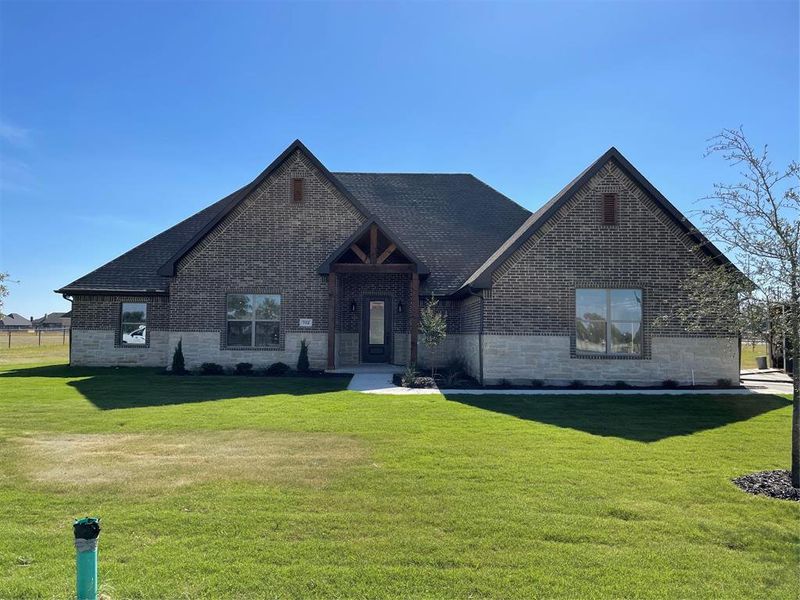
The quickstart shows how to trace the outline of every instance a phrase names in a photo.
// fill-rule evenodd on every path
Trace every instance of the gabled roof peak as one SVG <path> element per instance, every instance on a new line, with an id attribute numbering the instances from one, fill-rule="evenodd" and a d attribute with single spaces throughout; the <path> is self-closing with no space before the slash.
<path id="1" fill-rule="evenodd" d="M 173 276 L 178 262 L 219 223 L 254 190 L 280 167 L 295 151 L 301 151 L 324 176 L 328 178 L 337 190 L 341 193 L 365 216 L 370 216 L 363 205 L 357 201 L 306 146 L 299 139 L 295 139 L 274 161 L 251 182 L 229 197 L 214 217 L 163 264 L 158 270 L 158 274 L 162 276 Z"/>
<path id="2" fill-rule="evenodd" d="M 459 291 L 470 289 L 483 289 L 491 287 L 493 273 L 522 246 L 522 244 L 546 222 L 593 177 L 610 161 L 612 160 L 652 197 L 658 206 L 679 226 L 686 232 L 711 259 L 723 266 L 732 266 L 730 260 L 709 240 L 633 166 L 615 146 L 612 146 L 588 166 L 575 178 L 539 209 L 531 215 L 505 243 L 501 245 L 485 263 L 466 280 Z"/>
<path id="3" fill-rule="evenodd" d="M 374 224 L 397 248 L 416 268 L 416 272 L 421 275 L 426 275 L 431 272 L 425 263 L 421 260 L 403 243 L 401 239 L 386 231 L 380 224 L 376 218 L 367 220 L 349 237 L 337 248 L 330 254 L 318 269 L 318 273 L 323 274 L 331 273 L 331 266 L 345 254 L 349 248 L 367 233 Z"/>

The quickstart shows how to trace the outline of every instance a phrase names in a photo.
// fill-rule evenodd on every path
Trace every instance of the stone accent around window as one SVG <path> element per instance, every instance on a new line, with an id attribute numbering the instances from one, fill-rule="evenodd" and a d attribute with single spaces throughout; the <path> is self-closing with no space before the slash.
<path id="1" fill-rule="evenodd" d="M 148 345 L 139 347 L 119 347 L 117 332 L 112 329 L 102 330 L 82 329 L 71 330 L 70 366 L 115 366 L 138 367 L 164 367 L 171 358 L 171 351 L 168 346 L 169 332 L 161 330 L 148 330 Z"/>
<path id="2" fill-rule="evenodd" d="M 311 369 L 324 369 L 326 364 L 327 342 L 327 334 L 319 332 L 288 332 L 285 337 L 285 347 L 281 349 L 255 348 L 225 349 L 220 342 L 223 332 L 193 331 L 174 331 L 169 333 L 169 359 L 179 340 L 181 340 L 187 370 L 197 370 L 203 362 L 213 362 L 232 369 L 238 362 L 251 362 L 254 369 L 263 369 L 276 362 L 283 362 L 295 369 L 299 355 L 301 342 L 304 338 L 309 346 L 309 360 Z M 164 365 L 169 368 L 169 364 Z"/>
<path id="3" fill-rule="evenodd" d="M 151 347 L 151 335 L 153 331 L 169 329 L 169 298 L 162 295 L 155 296 L 125 295 L 81 295 L 73 297 L 72 306 L 73 315 L 71 325 L 72 330 L 111 331 L 114 337 L 114 347 L 127 350 L 139 348 L 132 346 L 124 346 L 120 343 L 121 313 L 121 307 L 123 303 L 146 303 L 148 307 L 147 320 L 147 341 L 141 348 Z"/>

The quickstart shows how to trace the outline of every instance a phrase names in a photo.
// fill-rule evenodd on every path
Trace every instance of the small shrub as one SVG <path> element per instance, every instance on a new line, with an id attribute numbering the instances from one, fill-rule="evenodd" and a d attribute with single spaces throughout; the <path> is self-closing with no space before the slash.
<path id="1" fill-rule="evenodd" d="M 416 377 L 412 386 L 410 387 L 419 388 L 436 388 L 437 386 L 436 380 L 432 377 L 417 376 L 419 377 Z"/>
<path id="2" fill-rule="evenodd" d="M 503 388 L 507 388 L 506 389 L 511 387 L 511 382 L 504 378 L 502 379 L 501 379 L 499 383 L 499 387 Z"/>
<path id="3" fill-rule="evenodd" d="M 287 375 L 291 372 L 291 368 L 283 362 L 277 362 L 272 364 L 266 369 L 265 374 L 268 376 L 283 376 Z"/>
<path id="4" fill-rule="evenodd" d="M 732 383 L 730 379 L 725 378 L 721 378 L 716 380 L 716 386 L 722 388 L 728 388 L 732 387 Z"/>
<path id="5" fill-rule="evenodd" d="M 308 344 L 304 338 L 301 342 L 300 351 L 297 363 L 297 371 L 303 373 L 308 372 L 310 368 L 308 354 Z"/>
<path id="6" fill-rule="evenodd" d="M 452 361 L 449 365 L 443 378 L 443 383 L 448 387 L 456 386 L 463 378 L 466 370 L 463 364 L 459 361 Z"/>
<path id="7" fill-rule="evenodd" d="M 201 375 L 224 375 L 224 370 L 222 366 L 216 363 L 206 362 L 201 364 L 200 371 Z"/>
<path id="8" fill-rule="evenodd" d="M 415 365 L 410 365 L 406 367 L 401 378 L 401 385 L 404 387 L 413 387 L 418 374 L 416 370 Z"/>
<path id="9" fill-rule="evenodd" d="M 678 387 L 679 383 L 675 380 L 669 379 L 665 379 L 667 380 L 662 381 L 662 387 L 669 389 L 673 389 Z"/>
<path id="10" fill-rule="evenodd" d="M 584 387 L 584 382 L 580 380 L 574 380 L 570 382 L 569 387 L 575 389 L 579 389 Z"/>
<path id="11" fill-rule="evenodd" d="M 177 375 L 186 374 L 185 361 L 182 349 L 182 337 L 178 343 L 175 349 L 172 359 L 171 372 Z"/>
<path id="12" fill-rule="evenodd" d="M 544 386 L 544 381 L 539 379 L 532 379 L 530 384 L 532 388 L 543 388 Z"/>
<path id="13" fill-rule="evenodd" d="M 238 375 L 253 375 L 253 367 L 252 363 L 242 362 L 236 364 L 235 369 L 235 373 Z"/>
<path id="14" fill-rule="evenodd" d="M 624 389 L 632 387 L 627 382 L 620 380 L 619 380 L 615 382 L 615 388 L 620 389 Z"/>

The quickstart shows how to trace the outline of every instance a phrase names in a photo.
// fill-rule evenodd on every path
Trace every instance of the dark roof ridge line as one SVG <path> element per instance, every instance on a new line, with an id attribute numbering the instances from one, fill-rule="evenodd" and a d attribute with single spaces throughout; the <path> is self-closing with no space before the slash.
<path id="1" fill-rule="evenodd" d="M 530 215 L 532 211 L 523 206 L 510 197 L 495 188 L 472 173 L 408 173 L 396 172 L 392 173 L 378 172 L 355 172 L 340 171 L 332 173 L 335 174 L 349 175 L 431 175 L 469 177 L 482 186 L 501 197 Z"/>
<path id="2" fill-rule="evenodd" d="M 332 171 L 334 175 L 338 174 L 351 175 L 422 175 L 445 176 L 467 176 L 474 177 L 473 173 L 465 172 L 430 172 L 410 171 L 406 172 L 400 171 Z"/>
<path id="3" fill-rule="evenodd" d="M 510 197 L 503 193 L 498 190 L 473 174 L 469 174 L 470 178 L 471 177 L 480 184 L 498 195 L 503 198 L 522 209 L 530 215 L 533 212 L 523 206 Z"/>

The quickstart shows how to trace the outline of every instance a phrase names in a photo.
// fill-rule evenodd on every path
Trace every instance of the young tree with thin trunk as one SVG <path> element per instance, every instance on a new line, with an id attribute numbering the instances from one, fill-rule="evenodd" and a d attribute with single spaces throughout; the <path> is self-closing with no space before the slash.
<path id="1" fill-rule="evenodd" d="M 690 327 L 715 322 L 732 324 L 740 332 L 763 333 L 765 326 L 785 331 L 791 342 L 791 358 L 793 362 L 793 395 L 791 473 L 792 487 L 800 488 L 800 166 L 796 161 L 779 170 L 770 162 L 766 145 L 761 149 L 753 148 L 740 128 L 725 130 L 710 140 L 706 155 L 719 155 L 732 166 L 739 167 L 740 180 L 732 184 L 715 184 L 713 194 L 703 199 L 709 204 L 700 210 L 709 238 L 720 243 L 742 266 L 746 279 L 733 269 L 719 268 L 697 272 L 686 285 L 692 304 L 680 317 Z M 776 322 L 775 314 L 782 315 Z"/>
<path id="2" fill-rule="evenodd" d="M 431 364 L 431 374 L 435 379 L 435 368 L 434 351 L 444 340 L 446 336 L 446 315 L 439 310 L 439 302 L 435 297 L 431 296 L 430 300 L 426 302 L 420 312 L 419 327 L 419 332 L 422 338 L 423 344 L 428 348 Z"/>

